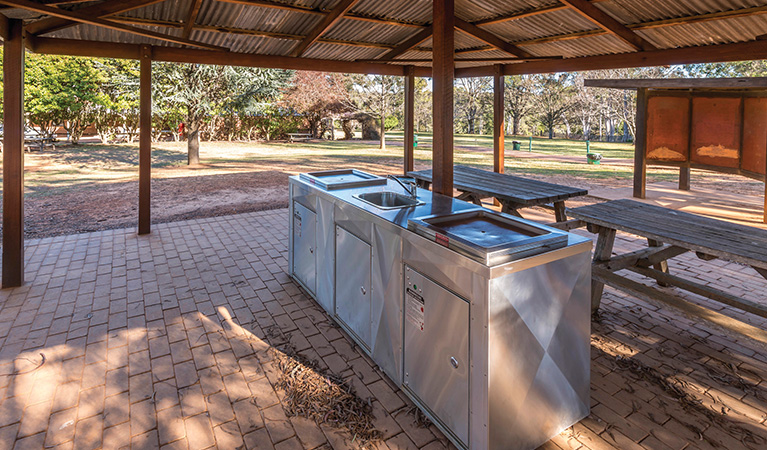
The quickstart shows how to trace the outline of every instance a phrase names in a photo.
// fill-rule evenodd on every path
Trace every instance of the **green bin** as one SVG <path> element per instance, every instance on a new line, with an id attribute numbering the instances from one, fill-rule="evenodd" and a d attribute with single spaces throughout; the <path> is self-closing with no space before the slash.
<path id="1" fill-rule="evenodd" d="M 517 151 L 521 150 L 521 142 L 519 141 L 512 141 L 512 149 Z"/>
<path id="2" fill-rule="evenodd" d="M 418 135 L 416 134 L 414 134 L 413 142 L 413 146 L 414 148 L 418 146 Z"/>

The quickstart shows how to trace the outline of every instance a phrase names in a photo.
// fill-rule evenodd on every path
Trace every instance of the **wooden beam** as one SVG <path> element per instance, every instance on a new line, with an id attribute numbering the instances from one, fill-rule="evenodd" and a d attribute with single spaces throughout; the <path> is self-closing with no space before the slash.
<path id="1" fill-rule="evenodd" d="M 433 141 L 432 145 L 433 157 L 433 185 L 432 190 L 437 193 L 453 197 L 453 126 L 454 118 L 453 114 L 454 84 L 454 45 L 455 17 L 454 0 L 433 0 L 433 83 Z"/>
<path id="2" fill-rule="evenodd" d="M 189 49 L 170 47 L 153 47 L 153 61 L 224 65 L 295 70 L 307 70 L 340 73 L 355 73 L 403 76 L 403 66 L 377 63 L 367 63 L 307 58 L 297 58 L 269 55 Z M 66 39 L 44 38 L 36 38 L 38 53 L 94 57 L 107 57 L 127 59 L 139 59 L 140 46 L 136 44 L 119 44 L 93 41 Z M 416 67 L 416 77 L 431 77 L 431 69 L 428 67 Z"/>
<path id="3" fill-rule="evenodd" d="M 666 79 L 588 79 L 584 80 L 584 86 L 621 89 L 635 89 L 640 88 L 663 89 L 738 89 L 767 89 L 767 77 L 739 77 L 737 78 L 688 78 Z"/>
<path id="4" fill-rule="evenodd" d="M 527 58 L 505 57 L 500 57 L 498 58 L 467 58 L 455 59 L 455 63 L 468 63 L 483 62 L 488 63 L 492 62 L 501 63 L 507 63 L 511 62 L 518 63 L 529 61 L 549 60 L 564 59 L 561 57 L 533 57 Z M 423 58 L 421 59 L 394 59 L 389 61 L 385 61 L 381 59 L 357 59 L 356 62 L 380 62 L 403 63 L 432 63 L 432 58 Z"/>
<path id="5" fill-rule="evenodd" d="M 140 51 L 140 106 L 139 129 L 139 191 L 138 214 L 138 235 L 150 234 L 151 222 L 151 154 L 152 132 L 152 103 L 151 86 L 152 64 L 152 46 L 142 45 Z"/>
<path id="6" fill-rule="evenodd" d="M 239 4 L 267 8 L 276 9 L 293 12 L 316 15 L 325 15 L 331 11 L 323 9 L 291 4 L 268 0 L 217 0 L 221 2 Z M 350 13 L 343 18 L 354 20 L 386 25 L 421 28 L 429 24 L 426 23 L 419 23 L 386 18 Z"/>
<path id="7" fill-rule="evenodd" d="M 201 7 L 202 0 L 193 0 L 190 6 L 184 26 L 182 34 L 182 38 L 188 39 L 194 26 Z"/>
<path id="8" fill-rule="evenodd" d="M 224 51 L 228 49 L 218 46 L 194 41 L 151 31 L 98 18 L 92 17 L 86 14 L 79 12 L 62 10 L 58 8 L 51 7 L 27 0 L 0 0 L 0 3 L 60 18 L 64 18 L 73 21 L 129 33 L 158 40 L 196 47 Z"/>
<path id="9" fill-rule="evenodd" d="M 620 38 L 637 50 L 656 50 L 655 46 L 638 35 L 617 20 L 594 5 L 587 0 L 560 0 L 560 2 L 569 6 L 594 23 L 602 28 L 606 31 Z"/>
<path id="10" fill-rule="evenodd" d="M 382 61 L 391 60 L 420 44 L 433 35 L 433 25 L 428 26 L 410 38 L 398 45 L 378 59 Z"/>
<path id="11" fill-rule="evenodd" d="M 647 167 L 646 156 L 647 109 L 648 105 L 647 89 L 642 88 L 638 90 L 637 97 L 636 124 L 634 158 L 633 197 L 637 198 L 644 199 L 646 195 L 646 171 Z"/>
<path id="12" fill-rule="evenodd" d="M 81 14 L 85 14 L 91 17 L 102 18 L 112 14 L 116 14 L 162 2 L 163 0 L 126 0 L 124 1 L 110 1 L 104 2 L 78 9 L 76 11 Z M 77 25 L 79 23 L 63 18 L 55 17 L 35 21 L 26 26 L 27 31 L 31 34 L 36 35 L 42 35 L 65 28 Z"/>
<path id="13" fill-rule="evenodd" d="M 534 56 L 526 51 L 518 47 L 503 40 L 494 34 L 482 29 L 475 25 L 459 18 L 455 17 L 454 19 L 456 27 L 462 31 L 490 45 L 506 52 L 512 55 L 523 58 L 528 58 Z"/>
<path id="14" fill-rule="evenodd" d="M 415 90 L 415 66 L 406 66 L 404 70 L 404 134 L 404 174 L 414 170 L 414 140 L 415 120 L 414 116 Z"/>
<path id="15" fill-rule="evenodd" d="M 292 51 L 290 55 L 294 57 L 300 57 L 306 50 L 310 46 L 323 34 L 339 21 L 349 10 L 357 4 L 359 0 L 340 0 L 333 10 L 324 17 Z"/>
<path id="16" fill-rule="evenodd" d="M 509 64 L 504 66 L 505 75 L 564 72 L 636 67 L 660 66 L 662 65 L 722 62 L 767 59 L 767 41 L 748 41 L 739 43 L 657 50 L 651 51 L 581 57 L 550 61 L 534 61 L 517 64 Z M 491 66 L 486 66 L 486 77 L 490 74 Z"/>
<path id="17" fill-rule="evenodd" d="M 494 159 L 494 171 L 498 173 L 504 173 L 505 163 L 505 129 L 504 106 L 504 83 L 503 66 L 499 64 L 494 66 L 494 72 L 493 76 L 494 82 L 493 113 L 493 137 Z"/>
<path id="18" fill-rule="evenodd" d="M 8 24 L 8 37 L 4 40 L 3 69 L 4 96 L 3 103 L 4 112 L 3 121 L 4 130 L 3 143 L 3 236 L 2 259 L 2 288 L 21 286 L 24 282 L 24 105 L 24 65 L 25 53 L 23 21 L 18 19 L 9 19 Z"/>
<path id="19" fill-rule="evenodd" d="M 8 19 L 5 15 L 1 14 L 0 15 L 0 37 L 4 41 L 8 39 L 9 39 L 9 24 Z"/>

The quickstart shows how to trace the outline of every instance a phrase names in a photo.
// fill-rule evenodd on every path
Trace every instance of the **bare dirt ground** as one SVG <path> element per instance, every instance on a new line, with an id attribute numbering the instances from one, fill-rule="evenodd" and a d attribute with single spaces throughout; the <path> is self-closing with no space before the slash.
<path id="1" fill-rule="evenodd" d="M 302 172 L 352 166 L 374 173 L 401 173 L 401 143 L 379 153 L 374 142 L 362 143 L 372 148 L 343 150 L 318 148 L 296 151 L 294 147 L 272 147 L 253 144 L 206 143 L 202 158 L 205 163 L 198 166 L 186 166 L 182 143 L 175 146 L 159 142 L 153 147 L 152 222 L 157 223 L 288 207 L 288 176 Z M 136 226 L 138 189 L 136 148 L 129 146 L 64 146 L 50 152 L 28 154 L 26 166 L 25 235 L 27 239 Z M 763 195 L 763 184 L 741 177 L 721 174 L 699 173 L 693 176 L 693 184 L 748 195 Z M 631 181 L 624 178 L 589 178 L 561 171 L 555 177 L 545 173 L 523 173 L 526 177 L 593 190 L 605 187 L 628 187 Z M 573 207 L 600 201 L 590 196 L 572 200 L 568 206 Z M 491 151 L 456 147 L 456 152 L 463 151 L 492 158 Z M 507 166 L 514 167 L 519 161 L 514 160 L 516 152 L 507 152 Z M 416 160 L 416 170 L 430 168 L 430 161 Z M 551 155 L 539 155 L 544 159 Z"/>

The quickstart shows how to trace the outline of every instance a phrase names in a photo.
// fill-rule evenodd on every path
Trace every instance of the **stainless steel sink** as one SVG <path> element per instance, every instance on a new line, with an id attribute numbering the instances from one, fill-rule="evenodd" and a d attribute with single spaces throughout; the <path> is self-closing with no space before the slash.
<path id="1" fill-rule="evenodd" d="M 380 192 L 372 192 L 354 195 L 353 197 L 378 208 L 387 210 L 404 208 L 416 206 L 424 204 L 424 202 L 406 195 L 390 191 L 384 191 Z"/>

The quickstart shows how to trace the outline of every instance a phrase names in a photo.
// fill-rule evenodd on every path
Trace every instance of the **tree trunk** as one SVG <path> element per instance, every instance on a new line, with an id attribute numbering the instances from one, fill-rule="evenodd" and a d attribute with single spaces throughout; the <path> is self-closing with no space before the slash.
<path id="1" fill-rule="evenodd" d="M 512 121 L 513 128 L 512 130 L 512 134 L 516 136 L 520 134 L 521 117 L 517 115 L 514 115 Z"/>
<path id="2" fill-rule="evenodd" d="M 380 137 L 380 144 L 379 148 L 383 150 L 385 150 L 386 146 L 385 139 L 385 115 L 381 115 L 381 123 L 380 132 L 381 130 Z"/>
<path id="3" fill-rule="evenodd" d="M 195 124 L 189 128 L 188 137 L 188 165 L 194 165 L 199 164 L 199 125 Z"/>

